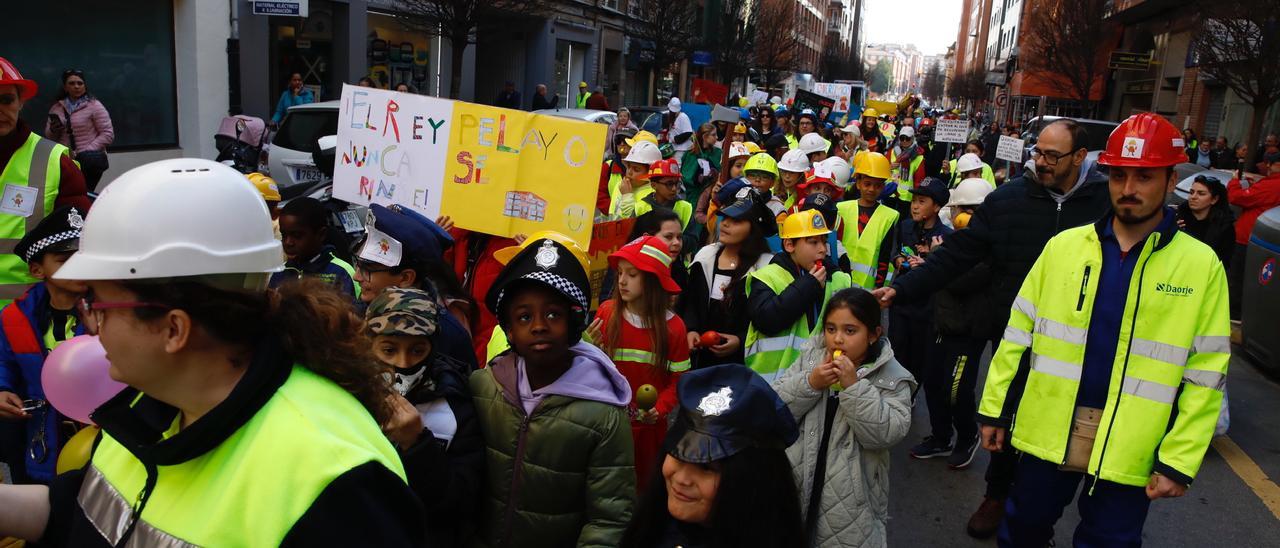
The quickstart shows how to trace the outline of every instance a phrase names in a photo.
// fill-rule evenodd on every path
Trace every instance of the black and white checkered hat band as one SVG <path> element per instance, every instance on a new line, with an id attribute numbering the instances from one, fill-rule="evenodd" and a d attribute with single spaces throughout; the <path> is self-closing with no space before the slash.
<path id="1" fill-rule="evenodd" d="M 519 279 L 529 279 L 538 281 L 550 286 L 569 297 L 579 306 L 585 309 L 588 307 L 588 299 L 586 295 L 578 286 L 561 276 L 550 272 L 536 271 L 524 275 Z M 499 306 L 505 297 L 505 289 L 498 294 L 497 302 Z"/>
<path id="2" fill-rule="evenodd" d="M 63 241 L 80 238 L 81 234 L 81 230 L 78 229 L 55 234 L 41 239 L 32 244 L 27 250 L 25 254 L 24 260 L 28 262 L 32 259 L 32 257 L 38 254 L 46 248 L 52 245 Z"/>

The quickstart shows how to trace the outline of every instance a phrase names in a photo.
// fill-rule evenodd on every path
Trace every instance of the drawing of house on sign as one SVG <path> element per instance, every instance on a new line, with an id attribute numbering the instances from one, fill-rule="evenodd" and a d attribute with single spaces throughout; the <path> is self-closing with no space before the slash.
<path id="1" fill-rule="evenodd" d="M 547 201 L 530 192 L 516 191 L 508 191 L 506 195 L 506 200 L 503 215 L 510 217 L 539 222 L 545 220 Z"/>

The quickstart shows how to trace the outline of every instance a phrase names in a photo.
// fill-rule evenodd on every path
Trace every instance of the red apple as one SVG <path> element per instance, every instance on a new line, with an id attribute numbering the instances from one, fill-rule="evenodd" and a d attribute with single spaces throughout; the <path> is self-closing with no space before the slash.
<path id="1" fill-rule="evenodd" d="M 718 332 L 712 331 L 707 331 L 701 335 L 699 342 L 699 346 L 703 348 L 708 348 L 722 344 L 726 340 Z"/>

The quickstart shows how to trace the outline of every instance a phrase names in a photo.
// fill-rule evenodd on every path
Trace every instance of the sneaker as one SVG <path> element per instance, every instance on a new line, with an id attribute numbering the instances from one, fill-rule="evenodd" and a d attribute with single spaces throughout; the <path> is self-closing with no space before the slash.
<path id="1" fill-rule="evenodd" d="M 942 456 L 947 456 L 952 454 L 952 446 L 950 440 L 945 440 L 932 436 L 928 436 L 921 443 L 913 447 L 909 450 L 909 454 L 913 457 L 919 459 L 924 459 Z"/>
<path id="2" fill-rule="evenodd" d="M 970 518 L 967 525 L 967 533 L 974 538 L 984 539 L 992 536 L 997 530 L 1004 516 L 1005 510 L 1005 505 L 1003 500 L 985 497 L 980 506 Z"/>
<path id="3" fill-rule="evenodd" d="M 948 468 L 955 470 L 962 470 L 969 467 L 976 454 L 978 447 L 978 436 L 974 435 L 973 437 L 968 439 L 967 443 L 962 443 L 958 444 L 947 459 Z"/>

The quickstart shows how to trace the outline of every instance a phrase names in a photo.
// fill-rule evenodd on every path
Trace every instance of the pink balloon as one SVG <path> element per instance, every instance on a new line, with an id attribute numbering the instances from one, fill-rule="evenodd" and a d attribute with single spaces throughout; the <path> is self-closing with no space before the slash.
<path id="1" fill-rule="evenodd" d="M 126 385 L 109 378 L 109 365 L 104 348 L 97 336 L 81 335 L 64 341 L 46 357 L 41 376 L 44 392 L 51 405 L 62 414 L 81 423 L 92 424 L 89 414 L 124 389 Z"/>

